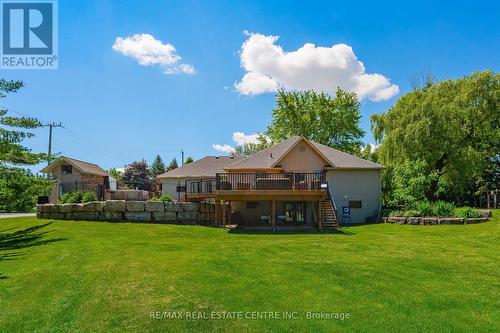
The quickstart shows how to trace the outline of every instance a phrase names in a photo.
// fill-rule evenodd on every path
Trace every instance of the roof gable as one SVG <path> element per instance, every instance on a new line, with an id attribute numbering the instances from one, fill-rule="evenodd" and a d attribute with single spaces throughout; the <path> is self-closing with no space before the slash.
<path id="1" fill-rule="evenodd" d="M 106 176 L 109 174 L 105 170 L 96 164 L 83 161 L 72 158 L 62 156 L 47 166 L 40 171 L 44 173 L 49 173 L 56 167 L 65 162 L 71 165 L 77 169 L 82 173 L 102 176 Z"/>
<path id="2" fill-rule="evenodd" d="M 375 163 L 318 143 L 299 136 L 294 136 L 271 147 L 256 153 L 240 161 L 231 164 L 224 168 L 224 170 L 231 171 L 250 169 L 269 169 L 278 167 L 280 162 L 301 142 L 305 142 L 309 146 L 333 168 L 373 169 L 382 169 L 381 165 Z"/>
<path id="3" fill-rule="evenodd" d="M 295 141 L 295 142 L 279 159 L 273 166 L 274 167 L 275 167 L 281 164 L 286 158 L 290 157 L 290 155 L 294 153 L 297 147 L 302 143 L 308 146 L 316 154 L 322 159 L 324 163 L 329 164 L 331 165 L 331 161 L 330 161 L 313 145 L 312 145 L 310 141 L 302 137 L 298 137 L 301 139 Z"/>
<path id="4" fill-rule="evenodd" d="M 273 146 L 263 150 L 230 165 L 224 168 L 225 170 L 244 169 L 253 169 L 255 168 L 260 169 L 273 168 L 282 157 L 298 142 L 301 140 L 301 137 L 295 136 L 281 142 Z"/>

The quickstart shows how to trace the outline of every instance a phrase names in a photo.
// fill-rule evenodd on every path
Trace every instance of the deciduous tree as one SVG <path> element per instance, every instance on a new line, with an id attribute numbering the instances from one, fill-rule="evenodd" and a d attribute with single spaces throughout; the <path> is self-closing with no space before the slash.
<path id="1" fill-rule="evenodd" d="M 391 170 L 406 164 L 420 161 L 425 164 L 424 174 L 436 176 L 425 188 L 425 197 L 432 200 L 439 199 L 452 200 L 458 202 L 471 201 L 479 188 L 478 181 L 495 165 L 494 161 L 500 154 L 500 75 L 490 71 L 477 72 L 460 79 L 443 81 L 426 85 L 402 96 L 392 108 L 380 115 L 372 115 L 372 130 L 377 141 L 381 143 L 378 153 L 380 162 L 387 167 L 385 173 L 386 177 L 393 177 Z"/>
<path id="2" fill-rule="evenodd" d="M 126 166 L 123 176 L 123 180 L 124 184 L 130 188 L 149 191 L 153 190 L 152 183 L 151 171 L 145 159 L 140 161 L 136 161 Z"/>
<path id="3" fill-rule="evenodd" d="M 302 136 L 317 142 L 351 153 L 359 153 L 362 138 L 364 133 L 359 126 L 360 114 L 360 104 L 355 93 L 348 93 L 338 88 L 334 98 L 323 92 L 308 91 L 288 92 L 281 90 L 276 94 L 276 106 L 272 113 L 272 121 L 266 132 L 273 142 L 277 143 L 293 136 Z"/>

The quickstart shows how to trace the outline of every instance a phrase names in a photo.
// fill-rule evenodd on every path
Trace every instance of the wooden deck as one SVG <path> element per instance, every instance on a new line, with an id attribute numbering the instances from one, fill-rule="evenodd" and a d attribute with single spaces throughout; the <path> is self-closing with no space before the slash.
<path id="1" fill-rule="evenodd" d="M 214 192 L 210 192 L 212 193 L 190 193 L 185 195 L 185 197 L 184 201 L 191 201 L 195 202 L 202 201 L 206 199 L 216 198 L 216 193 Z"/>
<path id="2" fill-rule="evenodd" d="M 322 200 L 327 197 L 325 191 L 321 190 L 219 190 L 215 192 L 215 197 L 217 200 L 238 201 L 250 201 L 271 200 L 308 201 Z"/>

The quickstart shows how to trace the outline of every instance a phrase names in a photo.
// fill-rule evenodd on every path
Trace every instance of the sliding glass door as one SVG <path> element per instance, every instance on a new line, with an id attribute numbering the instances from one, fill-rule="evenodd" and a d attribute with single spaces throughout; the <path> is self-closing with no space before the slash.
<path id="1" fill-rule="evenodd" d="M 288 224 L 305 224 L 306 218 L 306 203 L 304 202 L 285 202 L 284 207 L 285 219 L 285 223 Z"/>

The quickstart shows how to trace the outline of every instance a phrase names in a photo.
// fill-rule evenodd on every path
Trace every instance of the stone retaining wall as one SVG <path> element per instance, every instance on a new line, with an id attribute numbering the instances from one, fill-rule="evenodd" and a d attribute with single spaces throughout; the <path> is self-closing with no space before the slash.
<path id="1" fill-rule="evenodd" d="M 489 220 L 489 219 L 485 217 L 481 218 L 464 218 L 442 217 L 384 217 L 384 222 L 387 223 L 399 224 L 420 225 L 433 225 L 456 224 L 475 224 L 485 222 Z"/>
<path id="2" fill-rule="evenodd" d="M 203 221 L 201 212 L 205 210 L 201 206 L 206 204 L 188 202 L 184 203 L 141 201 L 109 200 L 101 202 L 91 202 L 80 204 L 46 204 L 37 206 L 37 217 L 44 219 L 73 220 L 102 221 L 119 221 L 142 222 L 167 223 L 197 224 Z"/>

